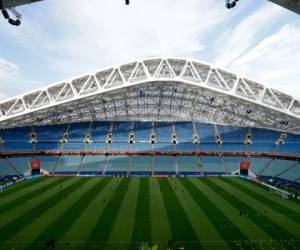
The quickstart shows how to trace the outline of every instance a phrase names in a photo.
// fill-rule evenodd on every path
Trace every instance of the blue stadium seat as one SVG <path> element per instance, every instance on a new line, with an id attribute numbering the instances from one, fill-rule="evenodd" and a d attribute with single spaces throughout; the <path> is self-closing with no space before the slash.
<path id="1" fill-rule="evenodd" d="M 293 181 L 299 178 L 300 178 L 300 164 L 297 165 L 284 173 L 278 177 Z M 294 162 L 293 164 L 292 162 L 290 166 L 293 166 L 291 165 L 296 163 Z M 300 180 L 297 181 L 300 182 Z"/>
<path id="2" fill-rule="evenodd" d="M 122 172 L 122 171 L 127 173 L 128 171 L 128 167 L 129 157 L 127 156 L 109 156 L 107 159 L 106 167 L 107 165 L 106 171 L 118 172 L 118 171 Z"/>
<path id="3" fill-rule="evenodd" d="M 128 142 L 128 136 L 129 134 L 132 130 L 132 122 L 114 122 L 113 125 L 113 132 L 112 134 L 114 143 L 115 142 Z"/>
<path id="4" fill-rule="evenodd" d="M 131 159 L 131 165 L 130 172 L 151 172 L 152 170 L 152 156 L 133 156 Z"/>
<path id="5" fill-rule="evenodd" d="M 244 128 L 240 127 L 230 126 L 218 125 L 218 126 L 223 142 L 244 142 L 245 140 L 248 129 L 249 128 Z"/>
<path id="6" fill-rule="evenodd" d="M 166 151 L 174 151 L 175 147 L 175 144 L 173 144 L 170 142 L 168 143 L 158 143 L 154 144 L 155 150 Z"/>
<path id="7" fill-rule="evenodd" d="M 129 145 L 129 148 L 131 148 L 131 150 L 140 151 L 147 151 L 152 150 L 152 146 L 153 146 L 151 143 L 147 142 L 143 143 L 136 143 Z"/>
<path id="8" fill-rule="evenodd" d="M 296 142 L 300 143 L 300 135 L 292 134 L 289 133 L 287 137 L 286 142 Z"/>
<path id="9" fill-rule="evenodd" d="M 177 159 L 177 165 L 180 173 L 181 172 L 202 172 L 202 170 L 199 164 L 199 157 L 191 156 L 178 156 Z"/>
<path id="10" fill-rule="evenodd" d="M 83 142 L 86 134 L 88 131 L 90 126 L 90 122 L 81 122 L 79 123 L 72 123 L 69 129 L 68 134 L 68 141 L 72 142 L 76 141 L 77 142 Z"/>
<path id="11" fill-rule="evenodd" d="M 41 162 L 41 169 L 45 170 L 49 172 L 51 172 L 55 166 L 55 165 L 59 158 L 59 156 L 42 156 L 38 158 Z"/>
<path id="12" fill-rule="evenodd" d="M 239 170 L 240 164 L 240 162 L 249 161 L 249 158 L 243 157 L 223 157 L 224 162 L 228 171 L 231 172 L 238 170 Z"/>
<path id="13" fill-rule="evenodd" d="M 242 142 L 225 142 L 221 145 L 223 149 L 223 151 L 228 152 L 245 152 L 246 150 L 246 144 Z"/>
<path id="14" fill-rule="evenodd" d="M 287 142 L 283 144 L 279 146 L 279 147 L 277 151 L 279 153 L 296 154 L 300 154 L 300 142 L 296 143 L 298 142 Z"/>
<path id="15" fill-rule="evenodd" d="M 253 143 L 249 145 L 249 151 L 254 152 L 273 152 L 275 150 L 276 146 L 275 142 L 253 142 Z"/>
<path id="16" fill-rule="evenodd" d="M 9 160 L 13 166 L 14 166 L 16 170 L 22 174 L 23 174 L 28 171 L 30 170 L 29 163 L 29 161 L 33 158 L 29 157 L 18 157 L 14 158 L 9 158 Z"/>
<path id="17" fill-rule="evenodd" d="M 14 128 L 3 130 L 0 131 L 0 137 L 6 141 L 12 141 L 16 140 L 23 141 L 28 141 L 29 139 L 29 133 L 31 132 L 31 128 L 29 127 L 22 127 L 18 128 Z"/>
<path id="18" fill-rule="evenodd" d="M 199 146 L 199 150 L 210 151 L 221 151 L 220 145 L 215 142 L 202 142 L 197 146 Z"/>
<path id="19" fill-rule="evenodd" d="M 75 156 L 63 155 L 59 160 L 57 166 L 55 170 L 56 173 L 63 172 L 78 172 L 82 156 Z"/>
<path id="20" fill-rule="evenodd" d="M 5 141 L 4 145 L 3 145 L 5 150 L 8 151 L 29 151 L 33 150 L 33 146 L 28 140 L 26 141 L 7 141 L 9 140 Z"/>
<path id="21" fill-rule="evenodd" d="M 201 168 L 200 166 L 202 172 L 206 172 L 210 173 L 215 172 L 225 172 L 224 166 L 223 166 L 221 161 L 219 157 L 210 157 L 202 156 L 204 157 L 200 157 L 200 161 L 202 165 Z"/>
<path id="22" fill-rule="evenodd" d="M 250 158 L 251 164 L 250 169 L 253 173 L 257 174 L 263 170 L 265 166 L 269 163 L 271 159 L 257 158 Z"/>
<path id="23" fill-rule="evenodd" d="M 193 130 L 193 123 L 191 122 L 178 122 L 174 125 L 176 126 L 176 130 L 177 140 L 180 142 L 192 142 Z"/>
<path id="24" fill-rule="evenodd" d="M 107 148 L 110 148 L 110 150 L 128 150 L 129 148 L 129 143 L 127 142 L 115 142 L 115 141 L 107 146 L 109 147 Z"/>
<path id="25" fill-rule="evenodd" d="M 3 176 L 10 175 L 16 175 L 17 173 L 7 162 L 5 159 L 1 158 L 0 159 L 0 176 L 5 177 Z"/>
<path id="26" fill-rule="evenodd" d="M 101 143 L 95 142 L 91 143 L 86 144 L 86 149 L 91 150 L 107 150 L 108 148 L 108 144 L 104 142 Z"/>
<path id="27" fill-rule="evenodd" d="M 275 143 L 279 138 L 281 134 L 280 132 L 265 129 L 253 128 L 252 129 L 252 141 L 255 142 L 271 142 Z"/>
<path id="28" fill-rule="evenodd" d="M 183 151 L 193 151 L 198 150 L 199 146 L 198 148 L 198 144 L 195 144 L 191 142 L 187 143 L 183 143 L 179 142 L 181 143 L 176 144 L 176 150 Z"/>
<path id="29" fill-rule="evenodd" d="M 83 150 L 85 149 L 87 144 L 86 144 L 82 142 L 68 142 L 64 144 L 63 147 L 64 150 Z"/>
<path id="30" fill-rule="evenodd" d="M 110 122 L 100 121 L 93 123 L 93 128 L 91 133 L 92 137 L 92 140 L 95 142 L 104 142 L 106 141 L 108 132 L 110 128 Z"/>
<path id="31" fill-rule="evenodd" d="M 294 161 L 284 160 L 273 160 L 269 166 L 261 173 L 261 175 L 272 176 L 274 176 L 282 172 L 294 164 Z"/>
<path id="32" fill-rule="evenodd" d="M 37 137 L 38 141 L 56 141 L 56 142 L 61 140 L 63 135 L 66 131 L 67 126 L 66 124 L 63 124 L 59 125 L 53 125 L 49 126 L 47 125 L 43 126 L 39 126 L 35 127 L 35 132 L 37 133 Z"/>
<path id="33" fill-rule="evenodd" d="M 198 123 L 196 124 L 198 131 L 198 133 L 200 137 L 200 141 L 203 142 L 215 142 L 215 133 L 213 124 L 202 123 Z"/>
<path id="34" fill-rule="evenodd" d="M 102 173 L 105 166 L 106 156 L 101 155 L 99 156 L 88 155 L 84 156 L 80 171 L 80 173 L 87 172 L 93 173 L 100 172 Z"/>
<path id="35" fill-rule="evenodd" d="M 157 122 L 155 123 L 156 133 L 156 138 L 157 142 L 171 142 L 171 136 L 173 131 L 172 130 L 172 123 L 162 122 Z"/>
<path id="36" fill-rule="evenodd" d="M 173 156 L 155 156 L 155 171 L 156 173 L 161 172 L 174 172 L 172 173 L 176 172 L 175 163 L 175 157 Z"/>
<path id="37" fill-rule="evenodd" d="M 150 122 L 134 122 L 134 130 L 135 140 L 136 142 L 145 141 L 149 141 L 150 139 L 150 135 L 152 132 L 152 123 Z"/>
<path id="38" fill-rule="evenodd" d="M 61 145 L 62 145 L 59 141 L 55 142 L 55 141 L 50 142 L 46 141 L 42 142 L 44 141 L 38 141 L 38 143 L 36 143 L 36 150 L 59 150 L 61 149 Z"/>

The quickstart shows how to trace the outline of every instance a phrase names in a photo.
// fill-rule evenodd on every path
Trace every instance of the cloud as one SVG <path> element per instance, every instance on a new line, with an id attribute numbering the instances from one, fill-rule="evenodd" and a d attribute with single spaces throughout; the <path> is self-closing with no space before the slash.
<path id="1" fill-rule="evenodd" d="M 288 82 L 288 90 L 293 89 L 292 85 L 300 81 L 300 76 L 296 69 L 299 64 L 299 44 L 298 35 L 300 24 L 299 20 L 291 24 L 289 12 L 277 6 L 266 1 L 260 4 L 251 0 L 239 2 L 238 6 L 230 11 L 226 9 L 223 2 L 219 0 L 145 0 L 131 1 L 131 6 L 126 6 L 120 1 L 106 1 L 90 0 L 84 4 L 79 0 L 55 0 L 32 5 L 23 8 L 24 18 L 23 25 L 16 29 L 2 23 L 0 31 L 1 37 L 5 38 L 7 49 L 14 59 L 19 68 L 1 74 L 15 76 L 0 84 L 0 92 L 12 95 L 39 87 L 45 83 L 51 83 L 115 64 L 150 56 L 176 56 L 188 57 L 207 61 L 229 69 L 233 72 L 240 73 L 263 82 L 270 82 L 271 86 L 285 89 Z M 300 88 L 294 87 L 296 91 L 300 94 Z M 25 84 L 19 87 L 20 81 Z"/>
<path id="2" fill-rule="evenodd" d="M 57 51 L 62 56 L 51 59 L 52 66 L 67 69 L 70 73 L 76 70 L 69 70 L 75 68 L 84 70 L 93 68 L 94 69 L 142 57 L 166 55 L 179 56 L 191 56 L 201 53 L 206 47 L 205 41 L 206 35 L 217 27 L 217 25 L 227 18 L 228 14 L 225 10 L 223 5 L 216 1 L 190 0 L 185 1 L 177 0 L 154 0 L 150 1 L 146 0 L 133 1 L 130 6 L 126 6 L 118 1 L 103 1 L 91 0 L 86 4 L 80 8 L 71 0 L 67 0 L 58 2 L 53 11 L 61 16 L 60 20 L 66 28 L 64 36 L 56 43 Z"/>
<path id="3" fill-rule="evenodd" d="M 0 58 L 0 82 L 4 83 L 3 82 L 8 80 L 11 79 L 16 76 L 18 70 L 18 66 L 15 64 L 2 58 Z"/>
<path id="4" fill-rule="evenodd" d="M 220 41 L 216 48 L 217 53 L 216 58 L 216 64 L 223 66 L 227 66 L 231 64 L 245 53 L 252 49 L 265 35 L 267 35 L 274 22 L 280 18 L 284 13 L 280 7 L 273 5 L 265 5 L 251 13 L 249 16 L 244 17 L 242 21 L 233 25 L 229 25 L 222 35 L 219 37 L 218 41 Z"/>
<path id="5" fill-rule="evenodd" d="M 300 77 L 299 72 L 300 52 L 300 27 L 297 27 L 291 24 L 287 24 L 279 29 L 277 32 L 265 38 L 249 51 L 232 63 L 231 67 L 237 71 L 244 75 L 250 75 L 254 77 L 251 77 L 266 84 L 269 86 L 290 94 L 300 96 Z"/>

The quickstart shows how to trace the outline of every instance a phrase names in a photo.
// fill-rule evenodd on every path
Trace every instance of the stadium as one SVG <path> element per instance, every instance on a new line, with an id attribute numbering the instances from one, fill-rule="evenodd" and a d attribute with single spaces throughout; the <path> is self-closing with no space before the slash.
<path id="1" fill-rule="evenodd" d="M 11 98 L 0 103 L 0 183 L 0 249 L 300 249 L 300 205 L 299 201 L 300 173 L 300 101 L 291 96 L 257 82 L 203 62 L 182 58 L 148 58 L 115 66 L 63 81 Z"/>

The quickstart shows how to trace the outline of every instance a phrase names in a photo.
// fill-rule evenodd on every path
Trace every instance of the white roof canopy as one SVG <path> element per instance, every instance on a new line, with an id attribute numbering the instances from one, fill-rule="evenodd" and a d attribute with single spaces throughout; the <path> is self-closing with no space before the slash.
<path id="1" fill-rule="evenodd" d="M 265 86 L 249 79 L 240 77 L 235 74 L 199 61 L 179 58 L 150 58 L 116 66 L 57 83 L 4 101 L 0 103 L 0 128 L 83 121 L 100 120 L 132 120 L 165 121 L 200 121 L 241 126 L 260 127 L 296 133 L 300 133 L 300 101 L 296 100 L 291 96 Z"/>

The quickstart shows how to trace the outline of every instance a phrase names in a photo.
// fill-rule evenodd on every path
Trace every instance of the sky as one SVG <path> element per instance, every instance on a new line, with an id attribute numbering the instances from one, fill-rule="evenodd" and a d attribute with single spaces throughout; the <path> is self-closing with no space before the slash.
<path id="1" fill-rule="evenodd" d="M 132 0 L 130 5 L 126 6 L 123 0 L 46 0 L 41 2 L 17 8 L 23 15 L 23 24 L 18 27 L 10 26 L 4 19 L 0 17 L 0 100 L 56 82 L 107 67 L 141 58 L 157 56 L 186 57 L 204 61 L 257 81 L 271 87 L 300 98 L 300 16 L 290 11 L 265 0 L 240 0 L 235 8 L 229 10 L 225 8 L 223 0 Z"/>

